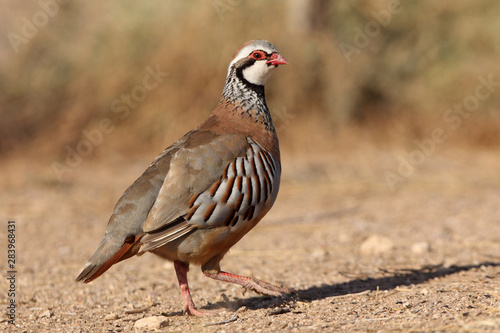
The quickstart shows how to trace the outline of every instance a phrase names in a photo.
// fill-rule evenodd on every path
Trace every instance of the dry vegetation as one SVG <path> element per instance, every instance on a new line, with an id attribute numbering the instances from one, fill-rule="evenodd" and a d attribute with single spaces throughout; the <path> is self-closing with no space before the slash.
<path id="1" fill-rule="evenodd" d="M 500 21 L 496 18 L 500 5 L 492 0 L 441 2 L 400 0 L 397 9 L 387 19 L 381 14 L 379 31 L 371 22 L 377 22 L 373 13 L 388 12 L 393 1 L 316 1 L 318 8 L 308 16 L 293 10 L 293 5 L 302 1 L 262 3 L 258 2 L 217 0 L 181 2 L 169 1 L 140 2 L 118 1 L 79 4 L 71 2 L 59 6 L 57 13 L 30 38 L 12 45 L 7 37 L 3 39 L 0 67 L 0 114 L 0 148 L 3 153 L 18 147 L 65 155 L 65 145 L 75 146 L 82 137 L 82 130 L 95 128 L 102 118 L 111 118 L 118 129 L 105 140 L 112 141 L 117 150 L 140 149 L 149 144 L 164 145 L 186 131 L 183 125 L 195 125 L 204 118 L 216 102 L 221 90 L 228 61 L 237 46 L 250 39 L 263 38 L 273 41 L 290 60 L 290 65 L 275 76 L 268 88 L 269 103 L 274 111 L 285 115 L 283 120 L 296 123 L 312 122 L 320 131 L 335 132 L 350 126 L 367 126 L 380 139 L 411 139 L 425 136 L 442 118 L 445 111 L 474 93 L 479 76 L 497 75 Z M 497 143 L 499 117 L 495 106 L 499 104 L 500 95 L 495 93 L 484 101 L 462 130 L 463 141 L 485 144 Z M 142 83 L 148 66 L 166 72 L 170 75 L 124 118 L 122 112 L 113 112 L 113 101 Z M 11 33 L 23 36 L 24 18 L 34 23 L 33 17 L 43 9 L 37 2 L 29 4 L 12 3 L 2 14 L 1 30 L 4 37 Z M 358 38 L 359 30 L 370 30 L 369 38 Z M 282 133 L 288 143 L 298 136 Z"/>
<path id="2" fill-rule="evenodd" d="M 9 326 L 3 316 L 0 329 L 24 332 L 62 331 L 131 331 L 138 319 L 160 314 L 167 317 L 166 331 L 302 331 L 306 330 L 381 331 L 467 331 L 500 330 L 499 181 L 498 174 L 500 138 L 499 1 L 490 0 L 429 1 L 389 0 L 339 1 L 311 0 L 310 12 L 299 6 L 303 1 L 145 1 L 67 2 L 44 10 L 40 2 L 10 2 L 0 13 L 0 151 L 0 216 L 18 221 L 18 327 Z M 238 288 L 207 280 L 194 268 L 190 274 L 195 300 L 201 308 L 222 306 L 236 310 L 237 320 L 223 325 L 203 326 L 232 318 L 233 313 L 214 318 L 187 318 L 180 315 L 180 297 L 171 265 L 148 255 L 124 262 L 87 287 L 72 282 L 101 237 L 114 204 L 123 191 L 162 149 L 204 119 L 218 101 L 230 56 L 241 43 L 254 38 L 270 39 L 290 62 L 270 79 L 266 93 L 279 132 L 284 166 L 283 185 L 275 208 L 256 230 L 246 236 L 222 262 L 228 270 L 288 285 L 298 290 L 298 296 L 282 300 L 241 293 Z M 45 10 L 47 22 L 13 46 L 13 33 L 21 37 Z M 169 74 L 156 75 L 158 84 L 145 90 L 144 78 L 153 71 Z M 0 284 L 2 309 L 7 303 L 5 279 Z M 125 99 L 136 91 L 148 94 L 136 102 Z M 0 229 L 0 246 L 5 249 L 6 230 Z M 57 174 L 52 163 L 68 168 Z M 359 38 L 359 31 L 367 28 L 370 36 Z M 377 31 L 375 16 L 384 24 Z M 67 152 L 80 150 L 85 156 Z"/>

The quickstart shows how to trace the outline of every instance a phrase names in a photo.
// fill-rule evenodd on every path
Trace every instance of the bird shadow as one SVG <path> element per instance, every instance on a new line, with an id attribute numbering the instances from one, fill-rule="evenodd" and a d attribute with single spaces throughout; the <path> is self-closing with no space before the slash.
<path id="1" fill-rule="evenodd" d="M 304 289 L 297 290 L 296 294 L 286 295 L 283 299 L 274 297 L 264 296 L 258 296 L 245 299 L 240 304 L 245 307 L 252 310 L 273 308 L 285 306 L 298 300 L 302 302 L 310 302 L 325 299 L 331 297 L 345 296 L 370 291 L 377 291 L 392 290 L 401 286 L 417 285 L 433 279 L 476 269 L 483 267 L 499 267 L 500 263 L 487 261 L 474 265 L 468 265 L 444 267 L 443 265 L 426 266 L 419 269 L 401 269 L 394 271 L 380 270 L 386 276 L 375 278 L 368 277 L 360 278 L 337 284 L 314 286 Z"/>
<path id="2" fill-rule="evenodd" d="M 386 276 L 376 278 L 368 277 L 358 278 L 343 283 L 317 286 L 296 290 L 294 294 L 286 295 L 282 298 L 269 296 L 256 296 L 244 299 L 240 299 L 230 302 L 227 300 L 224 302 L 211 303 L 199 309 L 209 311 L 215 309 L 231 311 L 235 311 L 243 306 L 250 310 L 267 309 L 271 309 L 269 314 L 279 314 L 291 311 L 286 307 L 300 299 L 301 302 L 311 302 L 328 298 L 334 297 L 354 295 L 365 292 L 391 290 L 401 286 L 417 285 L 436 278 L 443 277 L 466 271 L 470 271 L 484 267 L 500 267 L 500 262 L 493 262 L 487 261 L 473 265 L 464 265 L 460 266 L 456 265 L 445 267 L 442 264 L 425 266 L 418 269 L 400 269 L 391 271 L 382 269 L 379 270 Z M 173 312 L 171 313 L 161 313 L 166 316 L 181 316 L 184 312 Z M 275 312 L 277 308 L 285 311 Z"/>

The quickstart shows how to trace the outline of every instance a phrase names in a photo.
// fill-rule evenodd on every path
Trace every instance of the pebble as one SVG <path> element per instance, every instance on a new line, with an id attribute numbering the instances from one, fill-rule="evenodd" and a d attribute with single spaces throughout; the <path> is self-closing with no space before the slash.
<path id="1" fill-rule="evenodd" d="M 370 235 L 360 246 L 360 252 L 365 255 L 374 255 L 383 254 L 389 252 L 394 249 L 394 245 L 392 241 L 388 238 L 384 236 L 374 235 Z"/>
<path id="2" fill-rule="evenodd" d="M 412 245 L 411 248 L 412 253 L 419 255 L 424 254 L 430 252 L 431 248 L 429 243 L 424 241 L 420 242 L 417 242 Z"/>
<path id="3" fill-rule="evenodd" d="M 290 312 L 291 310 L 289 308 L 285 307 L 280 307 L 276 308 L 269 310 L 267 314 L 268 316 L 284 314 Z"/>
<path id="4" fill-rule="evenodd" d="M 52 316 L 52 312 L 51 314 L 50 310 L 48 310 L 44 311 L 44 312 L 40 314 L 39 318 L 45 318 L 43 317 L 50 318 Z"/>
<path id="5" fill-rule="evenodd" d="M 110 313 L 112 314 L 107 314 L 103 319 L 106 321 L 114 320 L 119 319 L 119 316 L 115 313 Z"/>
<path id="6" fill-rule="evenodd" d="M 148 317 L 137 320 L 134 325 L 135 329 L 142 330 L 154 330 L 159 329 L 165 327 L 169 325 L 169 319 L 164 316 L 150 316 L 152 317 Z"/>

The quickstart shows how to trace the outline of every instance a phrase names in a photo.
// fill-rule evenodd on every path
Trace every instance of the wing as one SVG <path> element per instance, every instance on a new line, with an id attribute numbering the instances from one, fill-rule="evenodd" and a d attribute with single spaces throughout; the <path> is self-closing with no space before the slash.
<path id="1" fill-rule="evenodd" d="M 266 212 L 275 200 L 278 190 L 281 171 L 279 161 L 252 139 L 242 136 L 235 136 L 230 138 L 226 135 L 211 141 L 208 145 L 200 146 L 193 150 L 179 150 L 172 159 L 169 172 L 158 197 L 144 225 L 144 230 L 147 234 L 141 239 L 142 247 L 140 251 L 148 251 L 162 246 L 198 228 L 210 228 L 222 226 L 233 227 L 241 223 L 252 220 L 262 213 L 264 206 Z M 214 148 L 218 156 L 214 157 Z"/>
<path id="2" fill-rule="evenodd" d="M 173 154 L 169 162 L 169 169 L 164 179 L 163 184 L 154 202 L 142 227 L 144 232 L 148 233 L 152 231 L 180 228 L 183 223 L 178 219 L 188 213 L 191 200 L 194 196 L 206 190 L 220 178 L 225 167 L 239 156 L 244 155 L 248 147 L 247 138 L 241 135 L 217 135 L 210 131 L 196 131 L 189 134 L 185 142 L 180 149 Z"/>

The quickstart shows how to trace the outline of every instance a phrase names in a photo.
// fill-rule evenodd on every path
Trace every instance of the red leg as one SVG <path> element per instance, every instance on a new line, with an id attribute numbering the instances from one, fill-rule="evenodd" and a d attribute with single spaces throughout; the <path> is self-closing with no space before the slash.
<path id="1" fill-rule="evenodd" d="M 242 276 L 229 273 L 223 271 L 217 272 L 209 271 L 207 270 L 203 272 L 207 276 L 213 279 L 231 283 L 239 284 L 240 285 L 247 289 L 249 289 L 261 294 L 269 295 L 274 296 L 283 296 L 283 294 L 289 294 L 295 291 L 285 287 L 276 286 L 261 280 L 251 277 Z"/>
<path id="2" fill-rule="evenodd" d="M 189 269 L 189 266 L 179 261 L 174 261 L 174 266 L 178 280 L 182 296 L 184 300 L 184 305 L 183 309 L 185 314 L 189 315 L 193 315 L 200 316 L 205 315 L 205 313 L 196 309 L 191 296 L 188 284 L 187 277 L 187 273 Z"/>

